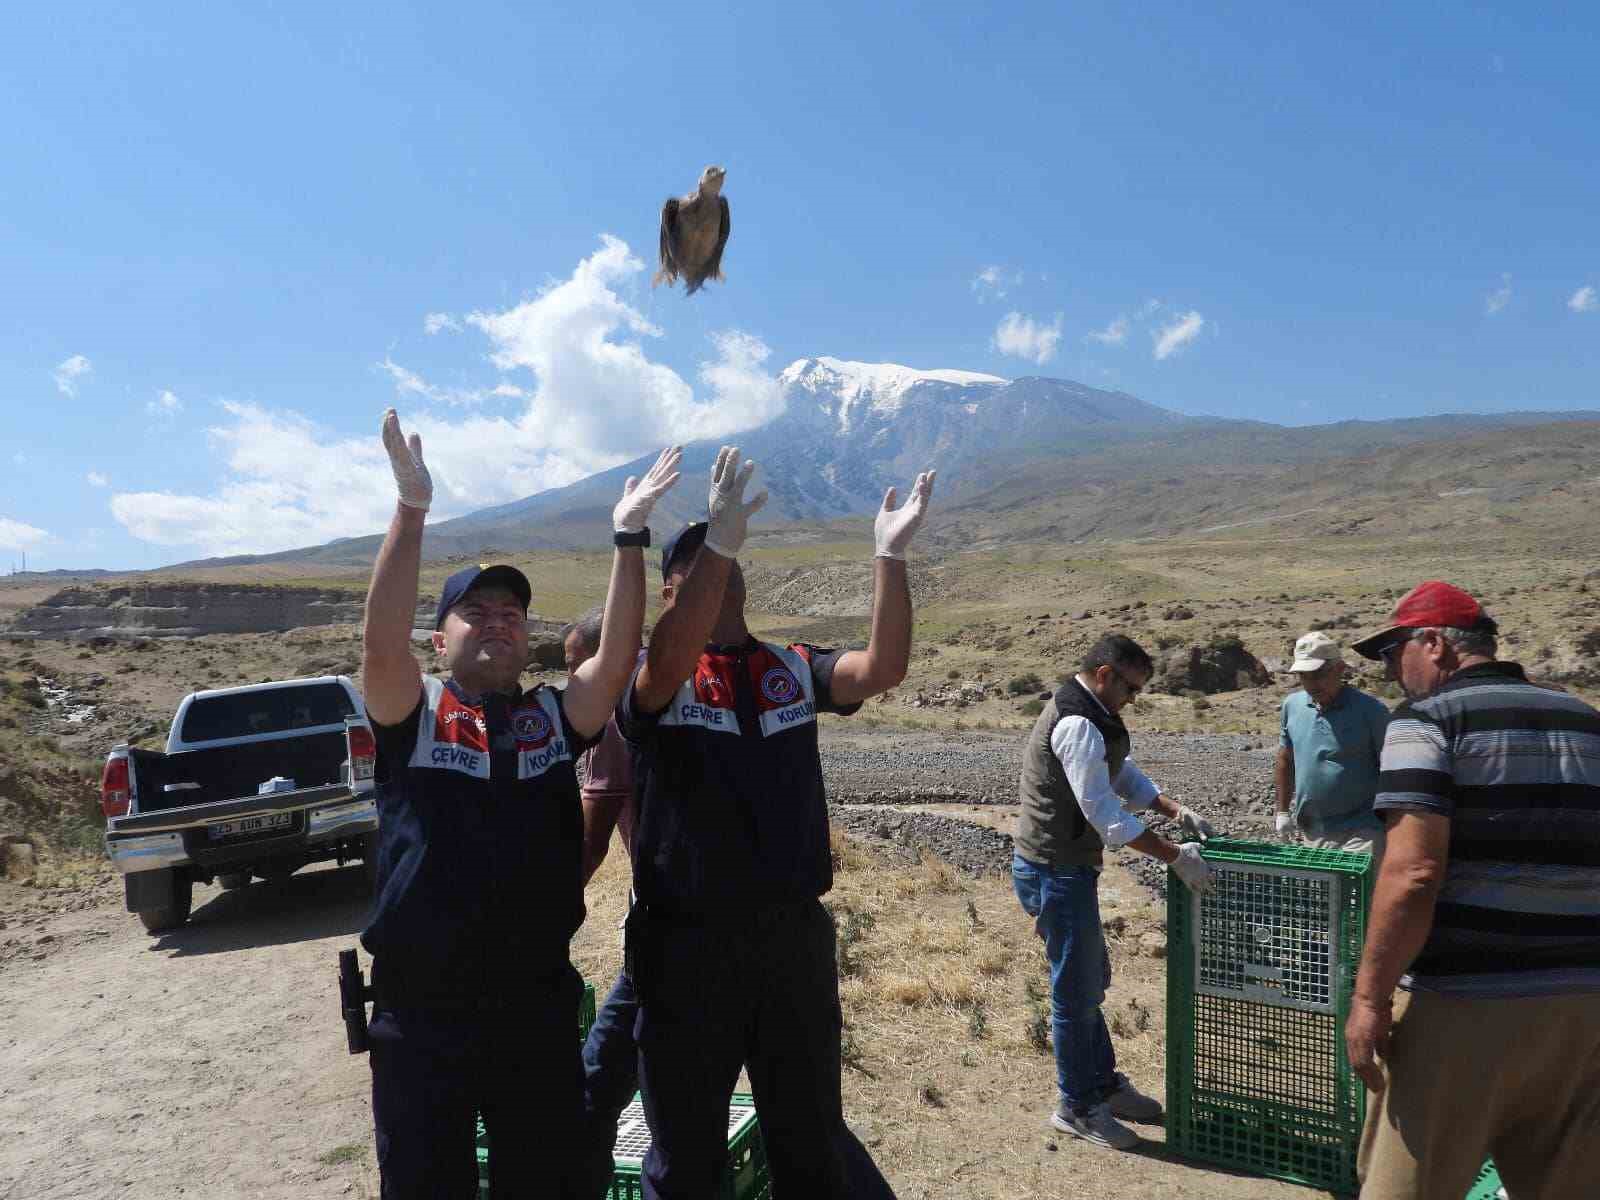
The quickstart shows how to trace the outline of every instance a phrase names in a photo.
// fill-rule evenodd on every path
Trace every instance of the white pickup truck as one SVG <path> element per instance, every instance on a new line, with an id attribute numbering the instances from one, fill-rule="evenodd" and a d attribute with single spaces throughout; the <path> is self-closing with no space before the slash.
<path id="1" fill-rule="evenodd" d="M 375 744 L 359 693 L 346 676 L 323 676 L 191 693 L 179 704 L 164 753 L 118 745 L 109 753 L 100 783 L 107 855 L 124 877 L 126 905 L 152 933 L 175 928 L 188 921 L 194 883 L 216 880 L 225 888 L 244 886 L 254 877 L 283 879 L 306 863 L 363 860 L 369 881 L 376 875 L 378 817 L 374 782 Z"/>

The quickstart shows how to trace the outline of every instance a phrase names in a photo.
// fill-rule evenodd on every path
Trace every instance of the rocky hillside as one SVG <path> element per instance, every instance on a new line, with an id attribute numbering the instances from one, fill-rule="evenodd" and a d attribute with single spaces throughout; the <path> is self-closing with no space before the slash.
<path id="1" fill-rule="evenodd" d="M 255 632 L 354 622 L 361 620 L 362 596 L 350 592 L 316 588 L 258 586 L 245 584 L 177 584 L 154 582 L 120 586 L 70 586 L 18 614 L 12 626 L 12 633 L 60 636 L 71 634 L 135 637 Z"/>

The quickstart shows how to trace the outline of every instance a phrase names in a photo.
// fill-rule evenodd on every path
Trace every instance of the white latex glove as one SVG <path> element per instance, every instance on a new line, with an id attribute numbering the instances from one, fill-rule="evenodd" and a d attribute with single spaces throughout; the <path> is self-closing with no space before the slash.
<path id="1" fill-rule="evenodd" d="M 403 505 L 424 511 L 430 509 L 433 492 L 431 477 L 423 459 L 420 436 L 414 432 L 407 441 L 402 432 L 396 411 L 391 408 L 385 412 L 382 427 L 382 440 L 389 457 L 398 489 L 398 500 Z"/>
<path id="2" fill-rule="evenodd" d="M 644 529 L 654 505 L 679 479 L 678 467 L 683 450 L 677 446 L 664 449 L 642 481 L 631 476 L 625 481 L 623 495 L 613 510 L 613 525 L 616 532 L 637 533 Z"/>
<path id="3" fill-rule="evenodd" d="M 874 524 L 876 556 L 904 560 L 910 543 L 925 517 L 928 503 L 932 493 L 936 470 L 919 474 L 912 487 L 910 497 L 903 507 L 895 509 L 896 488 L 890 487 L 886 492 Z"/>
<path id="4" fill-rule="evenodd" d="M 1192 891 L 1201 895 L 1209 894 L 1212 889 L 1212 869 L 1202 856 L 1199 845 L 1193 842 L 1182 844 L 1178 849 L 1178 857 L 1169 864 L 1175 874 Z"/>
<path id="5" fill-rule="evenodd" d="M 1216 831 L 1212 825 L 1193 810 L 1186 806 L 1180 806 L 1178 814 L 1178 822 L 1183 831 L 1191 837 L 1197 838 L 1203 841 L 1215 835 Z"/>
<path id="6" fill-rule="evenodd" d="M 745 461 L 741 468 L 738 446 L 722 446 L 714 465 L 708 503 L 709 523 L 703 546 L 724 557 L 735 559 L 746 538 L 748 519 L 765 504 L 768 495 L 765 488 L 749 502 L 744 501 L 744 491 L 755 469 L 754 462 Z"/>
<path id="7" fill-rule="evenodd" d="M 1295 827 L 1293 818 L 1289 812 L 1278 812 L 1275 817 L 1275 833 L 1278 839 L 1286 843 L 1293 842 L 1295 838 Z"/>

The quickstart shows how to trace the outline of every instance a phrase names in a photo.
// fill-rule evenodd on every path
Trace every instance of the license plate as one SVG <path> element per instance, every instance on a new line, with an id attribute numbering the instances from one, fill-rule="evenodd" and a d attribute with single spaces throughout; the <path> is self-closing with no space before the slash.
<path id="1" fill-rule="evenodd" d="M 294 813 L 279 813 L 238 819 L 209 826 L 209 837 L 213 840 L 290 828 L 293 824 Z"/>

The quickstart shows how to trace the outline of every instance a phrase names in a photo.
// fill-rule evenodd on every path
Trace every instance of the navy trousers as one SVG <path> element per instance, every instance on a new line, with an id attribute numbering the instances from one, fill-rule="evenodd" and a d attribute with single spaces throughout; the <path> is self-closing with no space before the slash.
<path id="1" fill-rule="evenodd" d="M 727 1109 L 742 1065 L 748 1070 L 771 1171 L 774 1200 L 893 1200 L 893 1191 L 843 1119 L 841 1099 L 841 1018 L 832 920 L 818 901 L 807 902 L 703 921 L 664 917 L 642 909 L 629 922 L 629 968 L 640 1002 L 635 1028 L 644 1106 L 654 1141 L 642 1169 L 645 1200 L 705 1200 L 718 1195 L 727 1160 Z"/>
<path id="2" fill-rule="evenodd" d="M 599 1136 L 609 1139 L 606 1144 L 614 1145 L 615 1133 L 620 1115 L 638 1090 L 638 1059 L 634 1033 L 638 1009 L 637 994 L 626 970 L 620 972 L 611 990 L 600 1007 L 583 1048 L 586 1111 Z"/>
<path id="3" fill-rule="evenodd" d="M 550 984 L 519 992 L 514 1005 L 455 1010 L 376 1007 L 369 1031 L 374 1118 L 382 1200 L 474 1200 L 478 1185 L 475 1152 L 475 1118 L 481 1113 L 491 1145 L 489 1161 L 492 1197 L 538 1196 L 574 1200 L 602 1200 L 613 1172 L 609 1144 L 600 1144 L 584 1114 L 582 1050 L 574 1031 L 582 982 L 571 968 Z"/>

